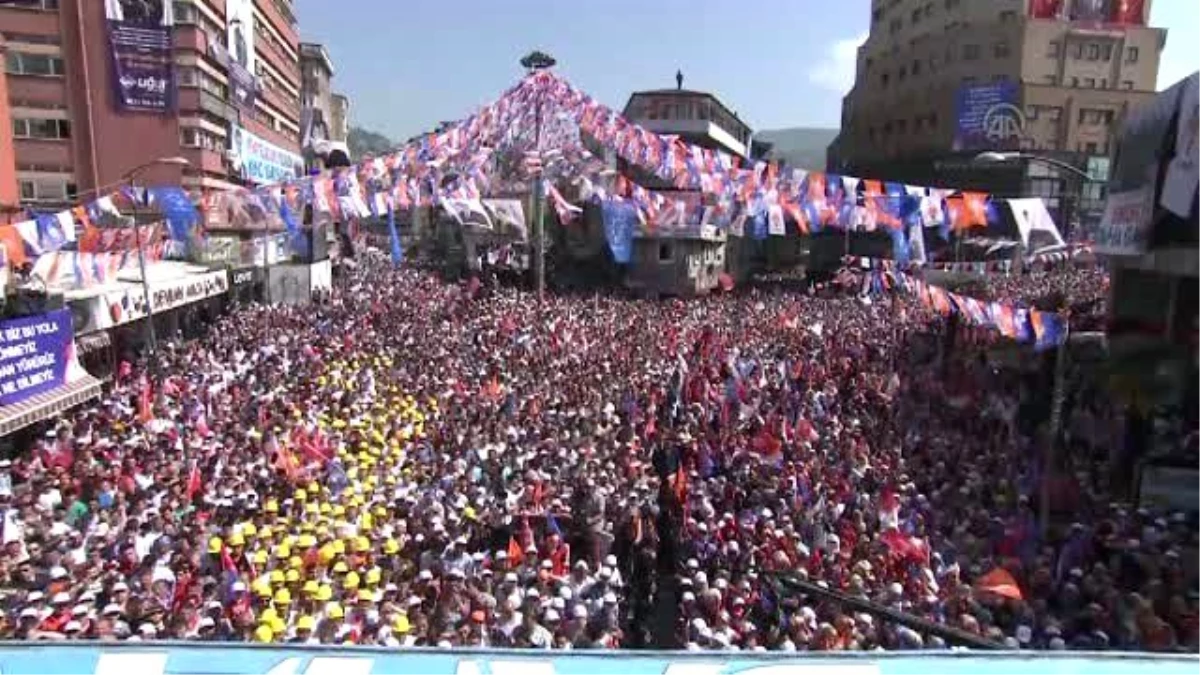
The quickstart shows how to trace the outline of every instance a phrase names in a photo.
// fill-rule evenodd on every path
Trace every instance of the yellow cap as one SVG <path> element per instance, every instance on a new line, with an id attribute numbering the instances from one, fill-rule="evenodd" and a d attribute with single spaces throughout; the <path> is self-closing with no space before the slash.
<path id="1" fill-rule="evenodd" d="M 297 622 L 297 629 L 302 630 L 311 631 L 315 629 L 316 622 L 313 616 L 305 615 L 299 618 Z"/>
<path id="2" fill-rule="evenodd" d="M 345 561 L 338 561 L 333 568 L 334 573 L 347 573 L 349 570 L 349 568 Z"/>
<path id="3" fill-rule="evenodd" d="M 281 634 L 285 633 L 287 628 L 286 624 L 282 618 L 277 617 L 271 621 L 271 628 L 274 634 Z"/>
<path id="4" fill-rule="evenodd" d="M 278 617 L 278 614 L 275 609 L 271 607 L 267 607 L 262 612 L 259 617 L 260 622 L 268 624 Z"/>
<path id="5" fill-rule="evenodd" d="M 335 540 L 332 544 L 334 552 L 337 554 L 343 554 L 346 552 L 345 541 L 338 539 L 340 540 Z"/>
<path id="6" fill-rule="evenodd" d="M 329 601 L 332 597 L 332 587 L 327 584 L 321 584 L 316 593 L 316 600 L 321 601 Z"/>
<path id="7" fill-rule="evenodd" d="M 289 547 L 280 545 L 275 550 L 275 557 L 281 560 L 285 560 L 289 558 L 291 554 Z"/>
<path id="8" fill-rule="evenodd" d="M 393 623 L 393 633 L 406 634 L 411 630 L 411 628 L 409 620 L 406 614 L 401 613 L 396 616 Z"/>
<path id="9" fill-rule="evenodd" d="M 268 554 L 266 550 L 260 549 L 255 551 L 253 555 L 253 560 L 254 564 L 258 565 L 262 565 L 266 563 L 268 559 Z"/>
<path id="10" fill-rule="evenodd" d="M 357 598 L 360 601 L 365 601 L 370 602 L 374 600 L 374 594 L 370 590 L 366 589 L 362 589 L 358 591 Z"/>
<path id="11" fill-rule="evenodd" d="M 355 552 L 366 552 L 370 550 L 370 542 L 368 538 L 364 536 L 360 536 L 355 539 L 354 544 Z"/>
<path id="12" fill-rule="evenodd" d="M 289 583 L 295 583 L 300 581 L 300 575 L 298 570 L 293 568 L 288 570 L 285 574 L 286 581 Z"/>
<path id="13" fill-rule="evenodd" d="M 213 554 L 219 553 L 222 549 L 223 543 L 221 538 L 215 536 L 210 539 L 208 545 L 208 553 Z"/>
<path id="14" fill-rule="evenodd" d="M 333 619 L 342 619 L 344 616 L 344 609 L 338 604 L 332 604 L 327 606 L 326 611 L 326 617 Z"/>
<path id="15" fill-rule="evenodd" d="M 288 589 L 284 588 L 280 588 L 274 595 L 274 603 L 279 604 L 286 605 L 291 603 L 291 595 Z"/>
<path id="16" fill-rule="evenodd" d="M 256 525 L 252 522 L 247 522 L 243 524 L 241 531 L 244 536 L 253 536 L 257 534 L 257 529 Z"/>
<path id="17" fill-rule="evenodd" d="M 305 594 L 310 596 L 314 595 L 318 592 L 320 584 L 316 580 L 310 579 L 304 583 L 302 589 Z"/>
<path id="18" fill-rule="evenodd" d="M 256 595 L 260 597 L 270 598 L 272 594 L 272 590 L 269 582 L 262 582 L 256 581 L 253 589 Z"/>
<path id="19" fill-rule="evenodd" d="M 384 548 L 385 554 L 397 554 L 400 550 L 400 546 L 397 540 L 393 539 L 389 539 L 385 541 Z"/>
<path id="20" fill-rule="evenodd" d="M 296 489 L 294 496 L 294 500 L 301 502 L 306 501 L 308 496 L 306 490 L 302 489 Z"/>
<path id="21" fill-rule="evenodd" d="M 278 502 L 273 499 L 266 502 L 264 509 L 266 513 L 277 513 L 279 509 Z"/>
<path id="22" fill-rule="evenodd" d="M 269 576 L 271 584 L 280 584 L 285 583 L 286 579 L 283 571 L 279 569 L 276 569 L 271 571 Z"/>
<path id="23" fill-rule="evenodd" d="M 256 642 L 263 643 L 269 643 L 273 641 L 274 633 L 271 627 L 268 623 L 262 623 L 255 629 L 254 636 Z"/>
<path id="24" fill-rule="evenodd" d="M 352 590 L 357 589 L 360 583 L 359 575 L 355 572 L 351 571 L 346 574 L 343 580 L 343 588 Z"/>
<path id="25" fill-rule="evenodd" d="M 316 538 L 311 534 L 302 534 L 298 539 L 298 545 L 302 548 L 310 548 L 316 545 Z"/>
<path id="26" fill-rule="evenodd" d="M 367 571 L 365 581 L 367 585 L 373 585 L 378 584 L 381 580 L 381 570 L 377 567 L 373 567 Z"/>
<path id="27" fill-rule="evenodd" d="M 269 526 L 264 526 L 258 530 L 258 535 L 260 539 L 270 539 L 273 535 L 273 529 Z"/>
<path id="28" fill-rule="evenodd" d="M 298 556 L 292 555 L 288 561 L 289 567 L 295 570 L 299 569 L 303 567 L 303 560 Z"/>

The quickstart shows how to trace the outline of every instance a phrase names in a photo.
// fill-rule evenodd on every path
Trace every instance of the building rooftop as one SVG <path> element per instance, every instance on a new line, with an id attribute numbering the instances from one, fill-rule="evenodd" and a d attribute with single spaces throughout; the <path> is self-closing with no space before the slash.
<path id="1" fill-rule="evenodd" d="M 331 77 L 335 74 L 335 70 L 332 61 L 326 48 L 320 43 L 301 42 L 300 45 L 300 55 L 302 60 L 317 60 L 323 65 Z"/>

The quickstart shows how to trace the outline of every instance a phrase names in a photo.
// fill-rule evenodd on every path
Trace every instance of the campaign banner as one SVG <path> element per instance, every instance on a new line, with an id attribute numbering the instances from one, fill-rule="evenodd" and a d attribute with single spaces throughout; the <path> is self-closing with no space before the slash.
<path id="1" fill-rule="evenodd" d="M 232 146 L 240 164 L 243 179 L 258 184 L 273 184 L 296 178 L 303 173 L 304 160 L 297 154 L 278 147 L 254 135 L 237 125 L 232 125 Z"/>
<path id="2" fill-rule="evenodd" d="M 1098 253 L 1110 255 L 1140 255 L 1146 251 L 1154 210 L 1153 186 L 1147 185 L 1136 189 L 1122 192 L 1110 193 L 1107 199 L 1104 213 L 1099 226 L 1094 233 L 1093 249 Z"/>
<path id="3" fill-rule="evenodd" d="M 113 83 L 116 105 L 120 110 L 165 113 L 172 109 L 174 101 L 172 34 L 174 22 L 173 3 L 166 0 L 105 0 L 105 12 L 108 28 L 113 75 Z"/>
<path id="4" fill-rule="evenodd" d="M 71 309 L 62 310 L 0 322 L 0 406 L 12 405 L 35 395 L 63 385 L 67 380 L 69 364 L 74 360 L 74 347 Z"/>
<path id="5" fill-rule="evenodd" d="M 1018 150 L 1025 135 L 1025 117 L 1019 101 L 1019 88 L 1016 82 L 1006 81 L 980 85 L 962 86 L 956 94 L 956 128 L 953 146 L 955 150 Z"/>

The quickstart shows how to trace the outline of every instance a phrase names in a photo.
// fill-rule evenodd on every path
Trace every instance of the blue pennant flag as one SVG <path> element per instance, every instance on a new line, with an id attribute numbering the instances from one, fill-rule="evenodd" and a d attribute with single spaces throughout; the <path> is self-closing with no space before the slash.
<path id="1" fill-rule="evenodd" d="M 185 191 L 177 186 L 161 186 L 148 189 L 148 203 L 155 205 L 162 214 L 167 223 L 172 241 L 185 242 L 189 241 L 193 227 L 199 223 L 199 216 L 197 210 Z"/>
<path id="2" fill-rule="evenodd" d="M 388 224 L 391 247 L 391 254 L 392 262 L 394 267 L 399 267 L 403 259 L 403 253 L 401 241 L 397 229 L 395 219 L 395 212 L 393 207 L 389 202 L 388 207 Z"/>

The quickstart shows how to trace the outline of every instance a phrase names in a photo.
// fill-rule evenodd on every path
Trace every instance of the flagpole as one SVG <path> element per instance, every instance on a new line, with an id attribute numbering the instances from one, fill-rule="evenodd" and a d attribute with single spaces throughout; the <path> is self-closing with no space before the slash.
<path id="1" fill-rule="evenodd" d="M 531 208 L 533 220 L 533 235 L 535 239 L 535 279 L 538 302 L 544 301 L 545 285 L 545 250 L 543 214 L 543 195 L 544 189 L 542 173 L 543 167 L 539 166 L 534 177 L 531 199 Z M 534 51 L 521 59 L 520 63 L 531 74 L 551 68 L 556 64 L 556 60 L 549 55 L 539 51 Z M 543 95 L 538 91 L 535 110 L 535 136 L 534 145 L 540 162 Z"/>

